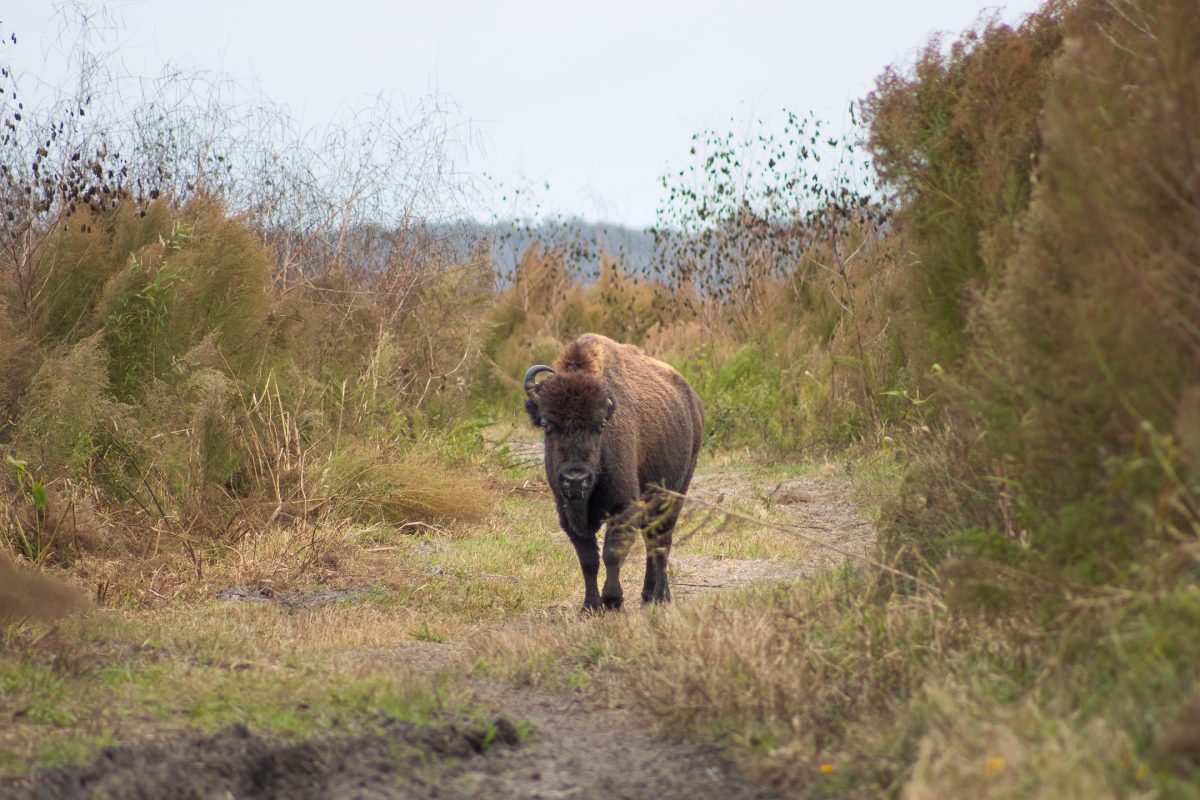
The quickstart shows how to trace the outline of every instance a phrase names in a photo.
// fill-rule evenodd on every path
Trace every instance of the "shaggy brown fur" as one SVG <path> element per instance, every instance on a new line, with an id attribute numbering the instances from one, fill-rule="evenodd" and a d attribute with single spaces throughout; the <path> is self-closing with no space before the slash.
<path id="1" fill-rule="evenodd" d="M 561 430 L 599 428 L 606 421 L 605 402 L 608 394 L 603 382 L 593 375 L 586 373 L 565 373 L 560 373 L 553 379 L 545 381 L 539 388 L 540 405 L 546 410 L 547 417 L 542 421 L 541 428 L 548 424 Z"/>
<path id="2" fill-rule="evenodd" d="M 635 348 L 595 334 L 586 334 L 566 346 L 555 364 L 555 374 L 531 389 L 525 406 L 533 423 L 545 430 L 545 466 L 563 527 L 577 549 L 585 581 L 585 608 L 622 606 L 619 572 L 633 533 L 641 529 L 647 545 L 647 569 L 642 595 L 645 602 L 669 600 L 666 566 L 680 504 L 656 496 L 655 487 L 686 493 L 696 464 L 703 430 L 703 414 L 700 399 L 677 371 Z M 608 524 L 604 542 L 605 583 L 603 593 L 597 591 L 598 558 L 596 532 L 606 520 Z"/>

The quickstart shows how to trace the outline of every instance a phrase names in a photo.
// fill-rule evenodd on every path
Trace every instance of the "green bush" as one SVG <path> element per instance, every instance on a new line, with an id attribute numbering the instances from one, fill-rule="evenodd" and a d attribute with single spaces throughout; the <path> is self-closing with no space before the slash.
<path id="1" fill-rule="evenodd" d="M 924 377 L 932 364 L 956 361 L 963 353 L 973 295 L 998 277 L 1017 233 L 1017 221 L 1028 204 L 1040 143 L 1039 121 L 1054 61 L 1062 44 L 1062 16 L 1052 4 L 1046 11 L 1028 16 L 1017 30 L 992 19 L 953 42 L 947 52 L 938 38 L 929 43 L 910 71 L 888 68 L 863 104 L 869 128 L 868 142 L 878 174 L 900 195 L 897 218 L 914 250 L 907 298 L 912 319 L 895 331 L 914 367 L 913 376 Z"/>
<path id="2" fill-rule="evenodd" d="M 79 477 L 90 473 L 106 438 L 112 437 L 115 424 L 123 414 L 123 410 L 112 398 L 108 388 L 107 359 L 102 334 L 92 334 L 59 354 L 47 358 L 34 376 L 21 402 L 21 412 L 16 424 L 16 450 L 29 458 L 34 474 L 56 477 Z"/>
<path id="3" fill-rule="evenodd" d="M 175 219 L 168 233 L 157 242 L 132 253 L 123 269 L 110 278 L 99 307 L 108 335 L 111 381 L 117 396 L 126 400 L 136 397 L 148 379 L 161 376 L 181 356 L 211 335 L 229 370 L 243 378 L 252 376 L 265 359 L 268 336 L 268 318 L 273 306 L 271 287 L 271 260 L 265 249 L 244 226 L 226 216 L 219 204 L 198 200 Z"/>

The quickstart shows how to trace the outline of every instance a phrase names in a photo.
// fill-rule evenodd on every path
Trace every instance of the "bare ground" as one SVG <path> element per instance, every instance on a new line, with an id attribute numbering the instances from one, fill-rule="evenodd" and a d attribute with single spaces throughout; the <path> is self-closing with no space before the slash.
<path id="1" fill-rule="evenodd" d="M 678 598 L 719 589 L 739 588 L 758 583 L 779 583 L 798 579 L 834 568 L 852 558 L 865 556 L 875 543 L 875 530 L 852 503 L 850 482 L 832 478 L 800 477 L 779 481 L 756 480 L 746 472 L 722 472 L 696 476 L 689 493 L 700 513 L 709 506 L 730 507 L 769 506 L 772 512 L 769 524 L 791 529 L 797 541 L 797 559 L 785 562 L 761 559 L 737 559 L 715 558 L 688 554 L 686 544 L 671 559 L 673 566 L 673 591 Z"/>
<path id="2" fill-rule="evenodd" d="M 740 777 L 714 753 L 692 743 L 662 737 L 628 710 L 595 708 L 578 694 L 563 694 L 477 683 L 475 690 L 479 699 L 499 707 L 512 709 L 537 732 L 534 740 L 524 747 L 499 753 L 475 770 L 461 772 L 445 782 L 438 797 L 457 798 L 594 798 L 660 798 L 664 800 L 697 800 L 701 798 L 726 798 L 740 800 L 775 797 Z"/>
<path id="3" fill-rule="evenodd" d="M 582 693 L 552 692 L 472 677 L 468 688 L 493 721 L 486 742 L 480 729 L 462 721 L 422 728 L 389 721 L 376 735 L 349 737 L 334 735 L 304 742 L 267 738 L 237 726 L 212 736 L 189 735 L 104 750 L 86 765 L 43 770 L 27 788 L 29 797 L 222 797 L 273 798 L 296 797 L 579 798 L 685 800 L 767 798 L 775 795 L 743 778 L 713 750 L 660 733 L 633 709 L 601 708 Z M 799 477 L 776 482 L 757 480 L 746 472 L 723 472 L 698 476 L 691 490 L 693 513 L 702 513 L 707 504 L 739 508 L 760 520 L 738 523 L 787 526 L 797 537 L 796 557 L 786 561 L 750 558 L 724 558 L 689 552 L 686 525 L 680 527 L 684 541 L 672 556 L 674 597 L 685 604 L 701 594 L 802 579 L 867 552 L 874 539 L 873 529 L 850 502 L 850 484 L 833 478 Z M 470 649 L 463 643 L 410 642 L 392 647 L 343 654 L 346 667 L 364 664 L 403 671 L 469 673 Z M 224 599 L 292 604 L 309 602 L 302 597 L 275 597 L 232 587 Z M 509 719 L 525 724 L 533 735 L 520 739 Z M 530 625 L 530 620 L 507 622 L 516 631 Z M 625 613 L 640 613 L 635 602 Z"/>
<path id="4" fill-rule="evenodd" d="M 438 796 L 438 786 L 483 758 L 519 743 L 517 728 L 507 719 L 498 718 L 488 726 L 448 722 L 441 725 L 419 725 L 382 717 L 371 735 L 332 735 L 300 742 L 262 735 L 236 724 L 214 734 L 185 734 L 102 750 L 89 764 L 41 769 L 30 787 L 14 787 L 11 796 L 36 800 L 157 800 L 161 798 L 212 798 L 314 800 L 325 798 L 394 798 Z"/>

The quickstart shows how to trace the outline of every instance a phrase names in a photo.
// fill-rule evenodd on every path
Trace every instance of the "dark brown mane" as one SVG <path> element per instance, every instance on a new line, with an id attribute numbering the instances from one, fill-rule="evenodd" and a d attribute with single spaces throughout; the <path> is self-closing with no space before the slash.
<path id="1" fill-rule="evenodd" d="M 551 422 L 561 427 L 588 427 L 597 425 L 604 419 L 608 394 L 603 382 L 589 372 L 559 372 L 542 382 L 538 388 L 538 396 L 543 412 Z"/>

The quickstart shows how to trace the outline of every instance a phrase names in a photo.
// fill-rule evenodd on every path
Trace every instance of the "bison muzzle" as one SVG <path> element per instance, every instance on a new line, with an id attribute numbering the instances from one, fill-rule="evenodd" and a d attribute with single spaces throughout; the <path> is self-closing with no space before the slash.
<path id="1" fill-rule="evenodd" d="M 526 409 L 533 424 L 544 431 L 546 476 L 555 499 L 561 525 L 576 549 L 585 581 L 584 610 L 621 608 L 623 601 L 619 570 L 638 530 L 646 543 L 646 570 L 642 594 L 643 603 L 666 602 L 671 598 L 666 573 L 673 532 L 681 507 L 678 497 L 687 491 L 697 460 L 703 429 L 703 409 L 699 398 L 678 371 L 632 347 L 595 334 L 586 334 L 566 346 L 554 366 L 535 365 L 525 375 Z M 602 592 L 598 590 L 599 553 L 596 532 L 607 522 L 602 555 L 607 575 Z"/>

